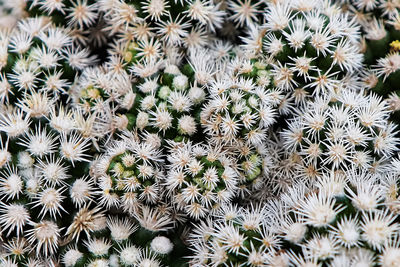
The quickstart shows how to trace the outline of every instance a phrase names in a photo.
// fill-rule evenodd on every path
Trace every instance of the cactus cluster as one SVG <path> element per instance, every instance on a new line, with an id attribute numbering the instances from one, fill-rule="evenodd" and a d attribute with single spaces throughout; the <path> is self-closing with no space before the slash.
<path id="1" fill-rule="evenodd" d="M 281 0 L 267 1 L 241 0 L 0 0 L 0 267 L 87 267 L 274 266 L 278 267 L 400 266 L 399 206 L 400 192 L 400 95 L 399 91 L 400 55 L 400 4 L 398 0 Z"/>

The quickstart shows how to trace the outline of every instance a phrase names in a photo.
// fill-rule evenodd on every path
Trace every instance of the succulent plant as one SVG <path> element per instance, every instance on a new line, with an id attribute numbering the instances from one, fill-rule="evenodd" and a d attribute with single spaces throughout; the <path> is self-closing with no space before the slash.
<path id="1" fill-rule="evenodd" d="M 134 133 L 129 132 L 125 132 L 121 139 L 113 141 L 106 146 L 106 152 L 100 155 L 92 167 L 94 177 L 98 182 L 99 188 L 101 189 L 100 204 L 107 208 L 121 208 L 127 212 L 134 213 L 141 204 L 154 204 L 161 199 L 162 194 L 160 186 L 163 173 L 161 167 L 163 160 L 161 157 L 161 152 L 151 143 L 143 141 Z"/>
<path id="2" fill-rule="evenodd" d="M 285 248 L 288 261 L 293 265 L 303 265 L 318 266 L 323 263 L 332 266 L 348 266 L 360 264 L 387 266 L 394 266 L 399 263 L 397 235 L 398 223 L 398 208 L 396 202 L 398 194 L 397 178 L 392 174 L 377 175 L 358 171 L 350 170 L 348 171 L 328 174 L 318 181 L 314 190 L 308 190 L 303 186 L 299 185 L 286 194 L 282 196 L 283 204 L 288 209 L 281 222 L 282 236 L 286 244 Z"/>
<path id="3" fill-rule="evenodd" d="M 365 87 L 385 98 L 389 102 L 392 113 L 391 119 L 399 123 L 399 117 L 398 106 L 399 98 L 398 85 L 399 79 L 398 71 L 400 67 L 398 63 L 399 59 L 400 21 L 399 23 L 400 13 L 400 4 L 398 1 L 386 0 L 381 1 L 340 1 L 343 10 L 355 18 L 361 26 L 362 34 L 361 50 L 364 55 L 364 62 L 365 66 L 361 72 L 362 83 Z"/>
<path id="4" fill-rule="evenodd" d="M 0 130 L 2 134 L 6 134 L 9 139 L 3 138 L 2 147 L 1 182 L 1 199 L 0 222 L 2 229 L 1 235 L 6 241 L 3 245 L 8 250 L 13 260 L 21 264 L 32 259 L 44 259 L 52 257 L 56 259 L 62 238 L 63 228 L 69 223 L 64 217 L 76 209 L 90 204 L 93 199 L 94 191 L 93 182 L 77 170 L 89 170 L 87 163 L 90 159 L 88 153 L 90 146 L 90 141 L 84 138 L 74 129 L 63 130 L 57 129 L 52 125 L 53 120 L 47 120 L 43 115 L 39 117 L 33 113 L 25 112 L 18 107 L 6 114 L 2 114 L 0 121 Z"/>
<path id="5" fill-rule="evenodd" d="M 168 46 L 177 46 L 186 48 L 206 46 L 208 36 L 221 27 L 223 20 L 224 12 L 219 10 L 219 4 L 214 4 L 214 2 L 201 0 L 189 1 L 149 0 L 139 4 L 139 2 L 122 0 L 106 0 L 99 2 L 99 10 L 103 11 L 107 27 L 115 36 L 121 36 L 115 40 L 115 45 L 125 47 L 131 42 L 141 42 L 146 48 L 153 47 L 154 44 Z"/>
<path id="6" fill-rule="evenodd" d="M 55 25 L 65 27 L 70 31 L 71 38 L 75 46 L 85 46 L 91 53 L 96 52 L 100 57 L 104 57 L 104 52 L 101 48 L 106 47 L 109 36 L 108 32 L 105 28 L 105 24 L 103 20 L 103 15 L 99 10 L 99 6 L 98 1 L 86 0 L 64 0 L 60 1 L 34 0 L 23 0 L 20 6 L 12 8 L 15 10 L 23 9 L 23 17 L 28 17 L 32 18 L 39 17 L 44 17 L 52 21 Z"/>
<path id="7" fill-rule="evenodd" d="M 264 165 L 268 156 L 268 150 L 264 145 L 267 138 L 267 132 L 279 118 L 278 113 L 285 114 L 290 110 L 290 101 L 282 92 L 272 86 L 272 77 L 268 64 L 261 59 L 248 59 L 237 54 L 228 60 L 227 67 L 223 68 L 223 73 L 207 84 L 209 99 L 205 103 L 200 113 L 201 125 L 204 132 L 208 137 L 208 142 L 214 145 L 223 147 L 235 159 L 235 163 L 239 176 L 239 186 L 242 195 L 261 185 L 266 169 Z"/>
<path id="8" fill-rule="evenodd" d="M 321 1 L 281 1 L 281 3 L 270 3 L 265 14 L 266 23 L 259 26 L 255 25 L 250 30 L 248 36 L 244 38 L 244 48 L 254 55 L 264 55 L 270 59 L 273 67 L 272 72 L 274 83 L 280 89 L 292 92 L 293 96 L 302 104 L 309 95 L 314 96 L 334 91 L 338 87 L 342 86 L 354 88 L 354 85 L 350 82 L 362 66 L 363 56 L 359 48 L 360 36 L 359 27 L 350 16 L 340 13 L 336 7 L 328 3 L 326 5 Z"/>
<path id="9" fill-rule="evenodd" d="M 205 221 L 195 227 L 189 238 L 192 250 L 194 255 L 190 263 L 194 266 L 241 266 L 265 266 L 268 264 L 273 263 L 273 259 L 277 260 L 277 256 L 281 243 L 279 236 L 273 229 L 273 223 L 276 223 L 269 214 L 271 207 L 259 207 L 239 208 L 235 206 L 225 206 L 218 215 L 209 218 Z"/>
<path id="10" fill-rule="evenodd" d="M 238 180 L 236 171 L 233 167 L 232 160 L 225 156 L 223 150 L 200 144 L 193 144 L 190 142 L 171 142 L 168 157 L 169 165 L 167 165 L 168 172 L 164 180 L 165 189 L 171 200 L 179 209 L 184 211 L 190 218 L 199 219 L 206 217 L 208 214 L 219 210 L 225 204 L 230 202 L 234 197 L 236 193 Z"/>
<path id="11" fill-rule="evenodd" d="M 62 257 L 62 262 L 66 267 L 85 266 L 162 266 L 174 260 L 171 256 L 175 247 L 171 240 L 164 234 L 158 232 L 152 233 L 137 225 L 133 220 L 128 217 L 123 217 L 114 215 L 107 218 L 104 222 L 104 228 L 96 231 L 82 244 L 73 244 L 68 246 L 63 249 Z"/>
<path id="12" fill-rule="evenodd" d="M 349 168 L 368 169 L 373 172 L 385 172 L 388 161 L 397 149 L 398 142 L 396 125 L 387 121 L 389 114 L 386 104 L 381 98 L 373 94 L 364 96 L 360 93 L 345 91 L 341 95 L 318 98 L 313 102 L 309 102 L 307 106 L 302 109 L 300 115 L 292 119 L 287 128 L 282 133 L 283 143 L 287 150 L 298 154 L 302 159 L 300 168 L 304 177 L 314 178 L 319 176 L 327 170 L 345 170 Z"/>
<path id="13" fill-rule="evenodd" d="M 77 48 L 72 45 L 72 40 L 67 30 L 60 27 L 56 27 L 44 18 L 28 18 L 30 19 L 21 20 L 15 28 L 11 31 L 2 31 L 0 37 L 1 42 L 0 79 L 0 99 L 2 103 L 9 103 L 9 98 L 13 98 L 11 102 L 22 98 L 27 95 L 27 91 L 34 92 L 35 97 L 47 98 L 51 98 L 55 99 L 61 95 L 66 95 L 69 87 L 78 72 L 89 65 L 94 58 L 90 57 L 86 49 L 81 49 Z M 51 107 L 50 102 L 46 108 Z"/>

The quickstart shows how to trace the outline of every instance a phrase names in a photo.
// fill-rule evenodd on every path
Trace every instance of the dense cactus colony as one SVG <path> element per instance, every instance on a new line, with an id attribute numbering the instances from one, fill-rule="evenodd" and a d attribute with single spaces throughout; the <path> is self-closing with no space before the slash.
<path id="1" fill-rule="evenodd" d="M 399 153 L 400 2 L 396 0 L 292 0 L 257 1 L 249 0 L 148 0 L 144 1 L 112 0 L 0 0 L 0 266 L 135 267 L 188 266 L 400 266 L 399 184 L 400 166 Z"/>

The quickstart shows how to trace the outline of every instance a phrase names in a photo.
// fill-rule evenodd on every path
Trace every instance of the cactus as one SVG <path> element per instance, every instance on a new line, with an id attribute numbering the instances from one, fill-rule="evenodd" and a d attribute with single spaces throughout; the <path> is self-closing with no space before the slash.
<path id="1" fill-rule="evenodd" d="M 237 266 L 241 265 L 256 266 L 265 266 L 269 261 L 278 251 L 280 247 L 280 240 L 277 232 L 273 232 L 272 225 L 275 221 L 271 221 L 268 215 L 270 207 L 251 207 L 247 209 L 234 206 L 225 206 L 218 215 L 212 217 L 195 227 L 189 238 L 190 243 L 194 254 L 191 264 L 195 266 L 221 266 L 226 265 Z"/>
<path id="2" fill-rule="evenodd" d="M 117 140 L 107 145 L 106 152 L 99 157 L 92 167 L 94 171 L 93 172 L 101 190 L 100 202 L 99 204 L 104 206 L 108 209 L 112 207 L 117 208 L 121 207 L 126 212 L 134 213 L 141 204 L 154 204 L 161 199 L 160 184 L 163 175 L 160 164 L 162 163 L 161 152 L 151 143 L 142 141 L 132 133 L 127 132 L 123 135 L 121 140 Z"/>
<path id="3" fill-rule="evenodd" d="M 318 265 L 323 263 L 332 266 L 354 264 L 363 264 L 387 266 L 395 266 L 398 262 L 397 252 L 398 248 L 397 237 L 398 221 L 398 211 L 395 204 L 398 193 L 392 189 L 397 187 L 396 177 L 392 174 L 378 175 L 351 170 L 343 173 L 333 173 L 325 175 L 316 185 L 316 190 L 309 192 L 301 186 L 282 197 L 283 202 L 288 209 L 284 216 L 281 235 L 286 243 L 286 252 L 287 258 L 293 265 L 310 264 Z"/>
<path id="4" fill-rule="evenodd" d="M 232 160 L 225 156 L 223 150 L 199 144 L 194 145 L 190 142 L 186 143 L 182 142 L 181 143 L 171 142 L 168 157 L 170 163 L 168 166 L 168 172 L 164 182 L 167 193 L 170 197 L 172 203 L 176 204 L 177 208 L 184 211 L 190 218 L 199 219 L 206 217 L 207 213 L 212 213 L 219 210 L 225 204 L 230 202 L 236 194 L 237 189 L 237 175 L 232 163 Z"/>
<path id="5" fill-rule="evenodd" d="M 284 1 L 276 4 L 272 3 L 268 6 L 265 16 L 266 23 L 259 26 L 255 25 L 250 30 L 248 36 L 243 38 L 245 50 L 256 56 L 264 55 L 270 59 L 273 67 L 272 71 L 274 83 L 278 88 L 291 92 L 301 104 L 308 97 L 335 91 L 337 87 L 345 87 L 354 88 L 349 81 L 362 66 L 363 55 L 358 48 L 360 39 L 359 28 L 350 16 L 342 14 L 335 7 L 320 1 L 309 3 L 305 1 Z"/>
<path id="6" fill-rule="evenodd" d="M 283 144 L 286 149 L 292 153 L 297 153 L 301 158 L 301 162 L 298 168 L 302 173 L 302 177 L 308 177 L 312 180 L 318 177 L 327 170 L 345 170 L 349 168 L 368 169 L 372 172 L 385 172 L 390 158 L 397 150 L 398 143 L 396 125 L 388 121 L 389 112 L 385 103 L 381 98 L 373 94 L 365 96 L 361 94 L 346 91 L 340 95 L 317 98 L 314 102 L 309 102 L 307 106 L 302 109 L 300 115 L 290 120 L 288 127 L 282 132 Z"/>

